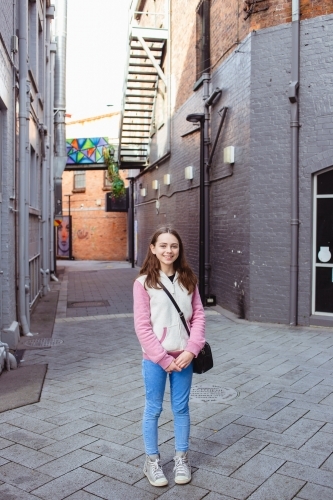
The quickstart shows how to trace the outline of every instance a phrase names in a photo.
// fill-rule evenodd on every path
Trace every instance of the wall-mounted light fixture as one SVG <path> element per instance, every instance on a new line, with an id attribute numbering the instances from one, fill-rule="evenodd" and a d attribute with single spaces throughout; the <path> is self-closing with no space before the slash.
<path id="1" fill-rule="evenodd" d="M 157 190 L 159 187 L 159 181 L 157 180 L 153 180 L 152 183 L 152 189 Z"/>
<path id="2" fill-rule="evenodd" d="M 163 181 L 164 185 L 170 185 L 171 183 L 171 175 L 169 174 L 165 174 L 163 178 Z"/>
<path id="3" fill-rule="evenodd" d="M 235 161 L 235 150 L 234 146 L 231 146 L 224 148 L 224 163 L 231 164 L 233 164 Z"/>
<path id="4" fill-rule="evenodd" d="M 140 190 L 140 194 L 143 198 L 144 197 L 147 195 L 147 191 L 146 188 L 141 188 Z"/>
<path id="5" fill-rule="evenodd" d="M 189 166 L 185 168 L 185 179 L 190 180 L 192 180 L 194 176 L 194 170 L 193 166 Z"/>

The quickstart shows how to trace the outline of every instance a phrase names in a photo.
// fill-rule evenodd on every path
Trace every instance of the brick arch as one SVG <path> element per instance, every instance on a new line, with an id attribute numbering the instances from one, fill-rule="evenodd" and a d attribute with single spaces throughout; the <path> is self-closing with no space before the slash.
<path id="1" fill-rule="evenodd" d="M 333 166 L 333 149 L 331 149 L 326 151 L 322 152 L 310 157 L 306 162 L 302 162 L 301 165 L 305 174 L 316 174 L 323 170 Z"/>

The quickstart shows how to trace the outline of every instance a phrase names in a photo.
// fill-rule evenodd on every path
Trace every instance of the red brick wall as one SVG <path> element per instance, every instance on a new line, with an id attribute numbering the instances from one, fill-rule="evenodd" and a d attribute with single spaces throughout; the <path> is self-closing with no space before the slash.
<path id="1" fill-rule="evenodd" d="M 211 66 L 212 72 L 236 47 L 251 31 L 291 22 L 291 0 L 269 0 L 258 3 L 256 9 L 270 6 L 267 11 L 252 14 L 247 20 L 243 19 L 246 15 L 243 9 L 246 3 L 242 0 L 211 0 Z M 175 111 L 193 94 L 193 86 L 196 80 L 196 8 L 199 0 L 172 0 L 171 24 L 172 76 L 172 92 L 176 92 L 175 105 Z M 327 14 L 333 13 L 333 0 L 301 0 L 300 4 L 301 10 L 301 20 Z"/>
<path id="2" fill-rule="evenodd" d="M 71 208 L 73 235 L 73 256 L 79 260 L 125 260 L 127 257 L 127 213 L 105 212 L 105 196 L 107 192 L 103 187 L 104 171 L 86 171 L 86 192 L 73 192 L 73 172 L 64 171 L 62 179 L 63 201 L 63 214 L 67 216 L 68 202 L 68 198 L 65 194 L 71 194 Z M 126 178 L 126 172 L 124 172 L 122 177 Z M 99 200 L 101 204 L 99 207 Z"/>

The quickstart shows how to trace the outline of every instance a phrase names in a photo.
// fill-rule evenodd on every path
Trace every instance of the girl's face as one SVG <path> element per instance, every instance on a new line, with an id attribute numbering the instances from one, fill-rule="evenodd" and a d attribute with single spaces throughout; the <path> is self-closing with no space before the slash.
<path id="1" fill-rule="evenodd" d="M 170 267 L 173 267 L 173 264 L 179 255 L 179 242 L 177 238 L 173 234 L 167 233 L 163 233 L 158 236 L 155 245 L 150 245 L 151 252 L 157 257 L 160 262 L 162 271 L 165 269 L 170 269 Z"/>

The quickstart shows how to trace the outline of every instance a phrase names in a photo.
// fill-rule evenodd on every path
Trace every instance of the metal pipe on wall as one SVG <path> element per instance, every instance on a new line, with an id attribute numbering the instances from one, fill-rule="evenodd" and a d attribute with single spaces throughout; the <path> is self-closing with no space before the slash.
<path id="1" fill-rule="evenodd" d="M 29 105 L 28 66 L 27 62 L 28 54 L 28 0 L 21 0 L 19 4 L 19 203 L 18 226 L 18 245 L 19 269 L 18 292 L 19 316 L 23 335 L 31 335 L 29 324 L 29 307 L 26 309 L 26 297 L 30 291 L 26 289 L 26 261 L 29 265 L 28 253 L 26 251 L 26 228 L 29 224 L 29 218 L 27 194 L 28 177 L 27 174 L 28 169 L 27 158 L 27 140 L 29 136 Z"/>
<path id="2" fill-rule="evenodd" d="M 50 46 L 50 66 L 49 70 L 50 88 L 50 97 L 48 105 L 50 115 L 49 134 L 49 147 L 50 175 L 49 179 L 50 187 L 49 207 L 50 219 L 50 229 L 49 233 L 50 243 L 49 267 L 51 276 L 54 275 L 55 269 L 55 256 L 54 247 L 55 245 L 54 240 L 55 240 L 54 236 L 55 232 L 54 225 L 55 203 L 54 188 L 54 130 L 53 113 L 54 91 L 55 56 L 56 52 L 56 44 L 52 43 Z"/>
<path id="3" fill-rule="evenodd" d="M 204 148 L 205 144 L 204 132 L 205 128 L 205 120 L 200 121 L 200 182 L 199 195 L 200 199 L 199 204 L 200 204 L 199 223 L 199 289 L 200 295 L 203 305 L 205 305 L 205 238 L 206 234 L 205 227 L 205 182 L 205 152 Z"/>
<path id="4" fill-rule="evenodd" d="M 203 166 L 204 204 L 204 291 L 205 289 L 204 298 L 208 297 L 210 290 L 210 268 L 211 270 L 210 261 L 210 177 L 210 170 L 208 164 L 209 160 L 210 136 L 210 114 L 208 106 L 204 106 L 204 113 L 205 117 L 204 122 L 203 157 Z M 210 86 L 211 78 L 209 73 L 203 73 L 203 99 L 205 102 L 208 98 L 210 93 Z M 204 305 L 206 305 L 206 300 L 203 301 Z"/>
<path id="5" fill-rule="evenodd" d="M 298 284 L 298 262 L 299 240 L 299 77 L 300 73 L 299 69 L 300 55 L 300 4 L 299 0 L 292 0 L 292 42 L 291 81 L 289 88 L 290 112 L 291 146 L 291 242 L 290 286 L 290 303 L 289 322 L 291 326 L 295 326 L 297 322 Z"/>
<path id="6" fill-rule="evenodd" d="M 66 112 L 66 52 L 67 30 L 67 0 L 56 0 L 55 23 L 55 39 L 57 46 L 57 50 L 55 60 L 55 83 L 54 102 L 55 150 L 54 172 L 55 190 L 55 214 L 62 215 L 62 175 L 65 168 L 67 159 L 65 114 Z"/>

